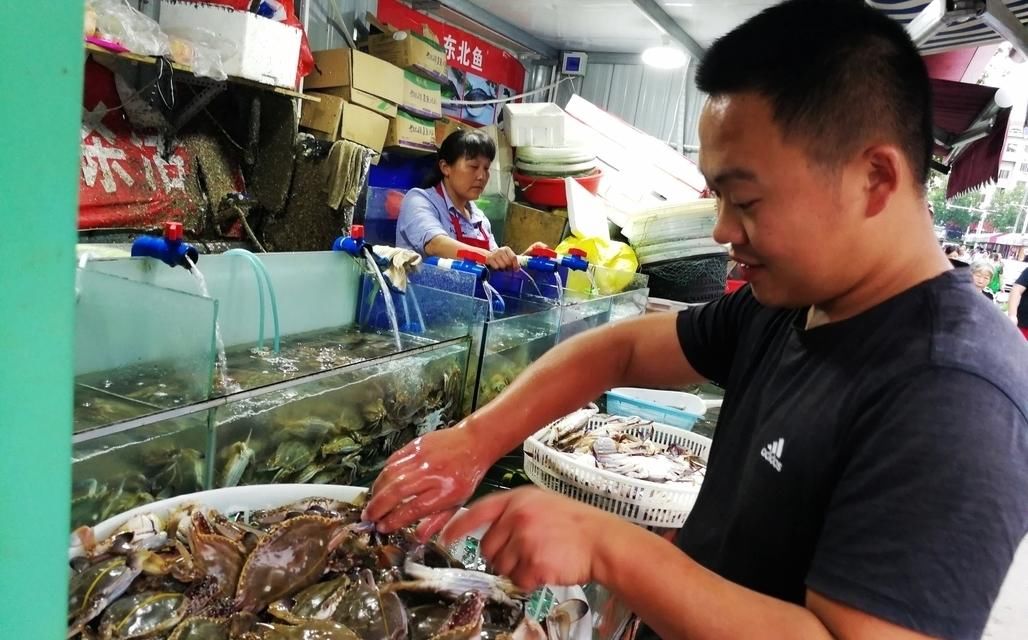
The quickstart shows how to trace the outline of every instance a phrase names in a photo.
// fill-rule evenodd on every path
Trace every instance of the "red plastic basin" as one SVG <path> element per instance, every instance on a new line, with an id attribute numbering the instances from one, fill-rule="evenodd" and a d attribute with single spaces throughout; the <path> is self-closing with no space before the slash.
<path id="1" fill-rule="evenodd" d="M 553 178 L 532 176 L 514 172 L 513 177 L 522 191 L 524 200 L 534 204 L 552 207 L 567 207 L 567 199 L 564 178 Z M 594 194 L 598 191 L 600 181 L 603 175 L 601 169 L 596 169 L 593 173 L 586 176 L 575 178 L 585 189 Z"/>

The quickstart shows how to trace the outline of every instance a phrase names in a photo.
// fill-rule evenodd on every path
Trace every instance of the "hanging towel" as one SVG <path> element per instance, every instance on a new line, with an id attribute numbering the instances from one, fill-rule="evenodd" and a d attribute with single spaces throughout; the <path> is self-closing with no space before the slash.
<path id="1" fill-rule="evenodd" d="M 388 265 L 382 272 L 399 292 L 405 292 L 408 284 L 408 274 L 414 271 L 422 262 L 422 256 L 414 251 L 383 245 L 375 245 L 371 248 L 376 255 L 388 261 Z"/>

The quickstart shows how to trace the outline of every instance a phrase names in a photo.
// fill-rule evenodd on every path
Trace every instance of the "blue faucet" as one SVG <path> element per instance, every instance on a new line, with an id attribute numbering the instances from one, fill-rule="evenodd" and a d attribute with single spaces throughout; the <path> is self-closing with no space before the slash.
<path id="1" fill-rule="evenodd" d="M 351 225 L 349 234 L 341 236 L 335 240 L 332 246 L 332 251 L 342 251 L 356 258 L 361 257 L 365 246 L 363 225 Z"/>
<path id="2" fill-rule="evenodd" d="M 529 255 L 524 255 L 518 256 L 519 263 L 522 268 L 532 271 L 547 273 L 555 273 L 557 269 L 561 265 L 558 261 L 558 254 L 551 249 L 543 247 L 534 247 Z"/>
<path id="3" fill-rule="evenodd" d="M 492 298 L 491 306 L 494 311 L 501 313 L 505 312 L 506 304 L 502 296 L 491 287 L 492 296 L 487 296 L 485 290 L 490 273 L 485 264 L 485 257 L 475 251 L 465 250 L 458 250 L 456 259 L 449 259 L 430 256 L 424 259 L 425 264 L 433 265 L 439 268 L 468 273 L 474 276 L 476 281 L 475 296 L 482 299 Z"/>
<path id="4" fill-rule="evenodd" d="M 190 262 L 195 265 L 199 257 L 198 251 L 190 244 L 182 241 L 183 233 L 182 222 L 164 222 L 164 229 L 163 236 L 152 236 L 146 235 L 138 237 L 132 244 L 131 253 L 133 257 L 143 256 L 158 259 L 171 267 L 180 266 L 190 269 Z"/>
<path id="5" fill-rule="evenodd" d="M 588 270 L 589 264 L 587 258 L 587 254 L 584 250 L 577 248 L 570 248 L 567 254 L 563 254 L 557 255 L 561 265 L 569 270 L 580 271 L 584 272 Z"/>
<path id="6" fill-rule="evenodd" d="M 435 266 L 439 268 L 463 272 L 472 274 L 480 282 L 487 274 L 487 270 L 483 259 L 475 252 L 464 250 L 460 250 L 457 254 L 457 258 L 453 259 L 440 258 L 435 256 L 429 256 L 424 259 L 424 263 Z"/>

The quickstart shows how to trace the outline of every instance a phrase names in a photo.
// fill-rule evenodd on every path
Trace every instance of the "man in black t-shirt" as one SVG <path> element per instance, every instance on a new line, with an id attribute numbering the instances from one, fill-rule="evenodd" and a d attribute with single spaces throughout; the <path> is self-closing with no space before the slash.
<path id="1" fill-rule="evenodd" d="M 662 638 L 978 638 L 1028 523 L 1028 344 L 939 250 L 924 198 L 932 141 L 929 82 L 919 55 L 901 26 L 861 3 L 793 0 L 761 13 L 713 44 L 700 64 L 696 84 L 710 96 L 700 119 L 700 167 L 719 202 L 715 239 L 728 245 L 750 285 L 716 302 L 677 314 L 653 314 L 581 334 L 543 355 L 498 398 L 453 428 L 422 437 L 395 454 L 376 483 L 365 516 L 385 531 L 421 520 L 421 533 L 452 537 L 489 525 L 480 547 L 494 569 L 528 589 L 544 584 L 603 583 Z M 618 385 L 676 386 L 712 379 L 726 390 L 701 493 L 675 544 L 604 512 L 535 488 L 485 497 L 451 520 L 493 462 L 543 425 Z"/>
<path id="2" fill-rule="evenodd" d="M 1028 298 L 1025 294 L 1026 289 L 1028 289 L 1028 267 L 1026 267 L 1016 280 L 1012 288 L 1008 304 L 1008 314 L 1018 327 L 1026 339 L 1028 339 Z"/>

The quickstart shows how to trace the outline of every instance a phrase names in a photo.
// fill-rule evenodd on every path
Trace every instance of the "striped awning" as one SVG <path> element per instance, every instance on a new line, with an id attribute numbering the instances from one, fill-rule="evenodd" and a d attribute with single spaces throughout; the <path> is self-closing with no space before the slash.
<path id="1" fill-rule="evenodd" d="M 969 21 L 951 26 L 944 26 L 929 40 L 920 46 L 920 50 L 926 54 L 937 53 L 954 49 L 980 46 L 1002 42 L 1005 39 L 979 20 L 973 19 Z M 905 25 L 910 22 L 930 3 L 925 0 L 868 0 L 868 4 L 880 10 Z M 1028 24 L 1028 0 L 1005 0 L 1004 3 L 1022 24 Z"/>
<path id="2" fill-rule="evenodd" d="M 1028 234 L 1014 233 L 1009 233 L 999 236 L 992 242 L 999 245 L 1012 246 L 1028 246 Z"/>

